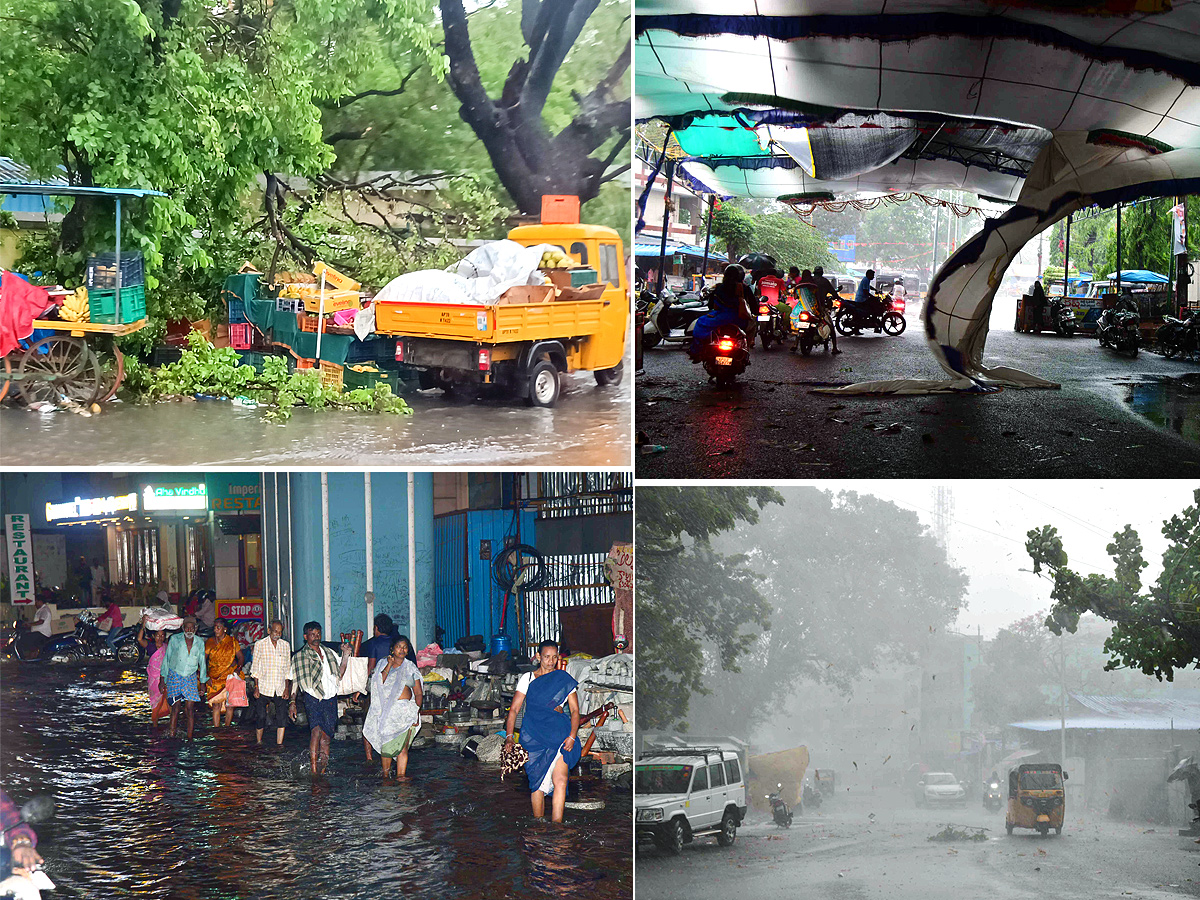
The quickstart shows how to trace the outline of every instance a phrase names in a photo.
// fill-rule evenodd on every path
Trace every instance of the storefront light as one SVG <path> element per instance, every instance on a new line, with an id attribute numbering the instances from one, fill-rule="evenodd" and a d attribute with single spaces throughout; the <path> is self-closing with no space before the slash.
<path id="1" fill-rule="evenodd" d="M 112 515 L 120 510 L 137 510 L 137 494 L 131 493 L 125 495 L 96 498 L 81 498 L 77 497 L 73 500 L 60 503 L 46 503 L 46 522 L 69 520 L 93 519 Z"/>
<path id="2" fill-rule="evenodd" d="M 183 486 L 161 486 L 147 485 L 143 491 L 143 509 L 149 511 L 160 510 L 204 510 L 208 508 L 208 500 L 205 484 L 201 483 Z"/>

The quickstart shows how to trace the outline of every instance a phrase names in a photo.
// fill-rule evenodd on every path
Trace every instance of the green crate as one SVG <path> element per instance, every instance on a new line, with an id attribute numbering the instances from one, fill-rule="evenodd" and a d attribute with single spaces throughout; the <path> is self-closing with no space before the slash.
<path id="1" fill-rule="evenodd" d="M 589 268 L 574 268 L 570 270 L 571 283 L 570 287 L 580 287 L 597 283 L 597 274 L 596 270 Z"/>
<path id="2" fill-rule="evenodd" d="M 90 322 L 106 324 L 118 324 L 116 312 L 116 292 L 112 290 L 93 290 L 88 293 Z M 145 287 L 142 285 L 121 288 L 121 314 L 120 323 L 134 322 L 146 318 Z"/>
<path id="3" fill-rule="evenodd" d="M 357 372 L 348 364 L 343 371 L 343 387 L 346 391 L 358 389 L 373 389 L 379 383 L 387 383 L 395 394 L 397 388 L 396 373 L 388 371 L 370 372 Z"/>

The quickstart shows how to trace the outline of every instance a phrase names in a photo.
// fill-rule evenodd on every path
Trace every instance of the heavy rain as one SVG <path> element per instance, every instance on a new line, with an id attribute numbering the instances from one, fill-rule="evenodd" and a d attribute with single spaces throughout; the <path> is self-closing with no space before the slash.
<path id="1" fill-rule="evenodd" d="M 637 690 L 639 725 L 635 781 L 636 875 L 639 895 L 659 898 L 807 896 L 923 900 L 968 896 L 1090 898 L 1200 896 L 1200 791 L 1200 688 L 1193 596 L 1200 534 L 1200 491 L 1187 482 L 845 482 L 787 486 L 638 486 L 636 515 L 638 623 L 646 640 Z"/>

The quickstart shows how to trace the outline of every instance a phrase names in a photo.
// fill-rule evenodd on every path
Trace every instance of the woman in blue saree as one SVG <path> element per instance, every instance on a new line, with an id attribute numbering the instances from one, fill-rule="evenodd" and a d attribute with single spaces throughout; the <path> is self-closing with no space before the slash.
<path id="1" fill-rule="evenodd" d="M 525 710 L 520 733 L 520 743 L 529 755 L 525 765 L 531 796 L 532 811 L 535 817 L 544 817 L 546 794 L 551 796 L 553 822 L 562 823 L 565 805 L 568 773 L 580 761 L 581 749 L 577 737 L 580 720 L 576 680 L 558 667 L 559 645 L 552 641 L 542 641 L 537 655 L 538 667 L 534 672 L 523 675 L 519 681 L 506 723 L 506 746 L 513 742 L 516 717 L 522 706 Z"/>

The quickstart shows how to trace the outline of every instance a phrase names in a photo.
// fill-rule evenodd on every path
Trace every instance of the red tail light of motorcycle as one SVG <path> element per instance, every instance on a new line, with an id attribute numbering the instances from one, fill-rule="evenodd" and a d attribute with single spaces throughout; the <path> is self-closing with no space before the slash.
<path id="1" fill-rule="evenodd" d="M 770 306 L 766 303 L 761 303 L 759 309 L 760 314 L 770 314 Z"/>
<path id="2" fill-rule="evenodd" d="M 732 351 L 735 346 L 735 342 L 729 338 L 723 338 L 719 340 L 717 345 L 719 350 L 724 351 Z"/>
<path id="3" fill-rule="evenodd" d="M 810 318 L 810 314 L 807 312 L 800 312 L 798 318 L 802 321 L 808 321 Z"/>
<path id="4" fill-rule="evenodd" d="M 904 300 L 893 299 L 892 304 L 892 309 L 897 312 L 902 313 L 905 311 L 906 305 Z"/>

